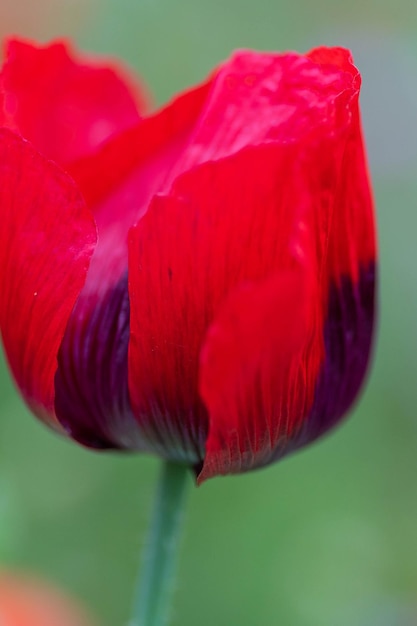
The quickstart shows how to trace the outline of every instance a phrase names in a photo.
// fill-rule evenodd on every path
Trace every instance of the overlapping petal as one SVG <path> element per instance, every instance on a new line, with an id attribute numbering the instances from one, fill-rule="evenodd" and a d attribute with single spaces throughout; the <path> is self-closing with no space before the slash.
<path id="1" fill-rule="evenodd" d="M 85 280 L 89 264 L 96 242 L 96 229 L 94 221 L 73 181 L 56 166 L 37 153 L 31 145 L 4 128 L 0 133 L 0 205 L 1 209 L 0 252 L 0 327 L 9 363 L 22 393 L 33 410 L 42 418 L 56 425 L 54 414 L 54 377 L 57 367 L 57 354 L 73 307 Z"/>
<path id="2" fill-rule="evenodd" d="M 0 125 L 9 127 L 31 141 L 41 153 L 61 164 L 66 164 L 93 151 L 108 138 L 136 124 L 145 105 L 142 89 L 129 78 L 124 70 L 110 63 L 106 65 L 87 59 L 77 59 L 67 43 L 58 42 L 41 47 L 19 40 L 10 40 L 6 45 L 5 61 L 0 78 L 3 106 L 0 112 Z"/>
<path id="3" fill-rule="evenodd" d="M 293 185 L 291 179 L 294 160 L 290 150 L 271 145 L 243 151 L 227 160 L 205 165 L 179 179 L 168 196 L 156 198 L 147 214 L 131 232 L 129 265 L 131 306 L 130 385 L 132 402 L 144 431 L 151 440 L 166 445 L 167 451 L 197 464 L 209 453 L 214 431 L 221 437 L 215 474 L 239 471 L 257 463 L 273 450 L 279 437 L 292 431 L 310 408 L 323 349 L 319 288 L 315 280 L 317 264 L 309 252 L 314 230 L 304 228 L 312 214 L 298 190 L 299 179 L 296 171 Z M 243 439 L 240 458 L 231 452 L 239 438 Z M 303 373 L 295 373 L 290 382 L 287 374 L 302 362 Z M 303 353 L 307 345 L 315 341 L 314 349 L 307 358 Z M 252 447 L 247 436 L 253 434 Z M 210 338 L 206 339 L 211 324 Z"/>
<path id="4" fill-rule="evenodd" d="M 127 288 L 127 235 L 129 228 L 145 213 L 154 194 L 167 186 L 172 178 L 175 166 L 204 103 L 208 85 L 204 85 L 175 100 L 170 106 L 117 137 L 92 156 L 77 161 L 69 168 L 94 214 L 98 228 L 99 239 L 84 286 L 70 319 L 60 352 L 56 384 L 57 395 L 56 408 L 58 418 L 75 439 L 87 445 L 102 448 L 116 447 L 134 449 L 146 449 L 148 444 L 130 408 L 127 375 L 130 306 Z"/>
<path id="5" fill-rule="evenodd" d="M 242 53 L 219 71 L 203 113 L 204 121 L 196 129 L 190 149 L 181 157 L 189 171 L 177 179 L 169 191 L 154 200 L 148 212 L 131 232 L 129 270 L 131 309 L 130 384 L 132 403 L 148 439 L 163 445 L 178 458 L 203 465 L 200 480 L 216 474 L 240 471 L 269 462 L 277 452 L 287 449 L 300 434 L 316 403 L 321 373 L 327 362 L 324 325 L 328 317 L 330 290 L 346 276 L 356 285 L 362 265 L 373 261 L 374 243 L 371 203 L 360 136 L 357 103 L 359 80 L 347 54 L 337 49 L 333 65 L 330 51 L 322 50 L 318 62 L 294 55 L 285 58 Z M 368 360 L 372 311 L 368 309 L 348 349 L 363 353 L 363 364 Z M 350 360 L 345 359 L 335 394 L 343 395 L 343 383 Z M 355 341 L 361 333 L 369 339 L 366 346 Z M 353 397 L 340 401 L 345 411 Z M 252 108 L 250 94 L 253 87 L 255 94 Z M 364 367 L 355 379 L 363 379 Z M 350 329 L 339 327 L 339 335 Z M 333 416 L 322 417 L 329 424 Z M 371 281 L 366 289 L 373 293 Z"/>

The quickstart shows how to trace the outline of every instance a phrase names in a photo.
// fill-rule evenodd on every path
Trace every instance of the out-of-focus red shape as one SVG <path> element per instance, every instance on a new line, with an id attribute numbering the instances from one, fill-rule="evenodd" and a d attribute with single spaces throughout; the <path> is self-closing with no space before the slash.
<path id="1" fill-rule="evenodd" d="M 134 125 L 140 120 L 140 114 L 145 107 L 142 91 L 120 66 L 115 67 L 110 63 L 98 62 L 90 58 L 77 58 L 69 44 L 60 41 L 43 47 L 37 47 L 23 41 L 11 40 L 6 43 L 5 61 L 0 78 L 0 85 L 4 100 L 3 109 L 0 113 L 0 125 L 17 131 L 36 146 L 41 153 L 62 165 L 91 153 L 109 137 Z"/>
<path id="2" fill-rule="evenodd" d="M 95 626 L 95 623 L 80 606 L 62 592 L 50 585 L 37 579 L 25 575 L 3 572 L 0 576 L 0 626 Z"/>

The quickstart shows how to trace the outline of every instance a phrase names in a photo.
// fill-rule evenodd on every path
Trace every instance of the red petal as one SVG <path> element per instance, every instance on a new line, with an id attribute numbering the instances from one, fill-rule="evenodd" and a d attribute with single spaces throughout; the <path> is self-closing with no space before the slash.
<path id="1" fill-rule="evenodd" d="M 353 58 L 351 52 L 345 48 L 335 47 L 327 47 L 323 46 L 311 50 L 306 56 L 316 63 L 322 66 L 327 66 L 337 68 L 350 74 L 354 78 L 353 85 L 358 89 L 360 88 L 361 80 L 359 72 L 353 62 Z"/>
<path id="2" fill-rule="evenodd" d="M 2 212 L 0 258 L 0 325 L 6 352 L 12 371 L 25 398 L 34 411 L 43 418 L 54 422 L 54 378 L 57 367 L 57 354 L 71 311 L 83 285 L 96 241 L 95 224 L 72 180 L 51 162 L 45 160 L 26 142 L 7 130 L 0 130 L 0 204 Z"/>
<path id="3" fill-rule="evenodd" d="M 73 162 L 68 170 L 77 183 L 95 216 L 99 233 L 99 241 L 87 282 L 104 293 L 109 283 L 114 284 L 127 269 L 127 234 L 130 227 L 141 218 L 154 194 L 167 188 L 175 174 L 177 162 L 192 131 L 209 86 L 205 84 L 200 87 L 181 96 L 160 112 L 143 120 L 136 126 L 106 143 L 96 154 Z"/>
<path id="4" fill-rule="evenodd" d="M 349 118 L 349 131 L 342 158 L 340 178 L 337 193 L 337 203 L 339 210 L 333 224 L 333 231 L 330 243 L 329 270 L 333 278 L 337 280 L 342 276 L 349 276 L 355 281 L 359 281 L 359 270 L 374 262 L 376 254 L 376 244 L 373 202 L 370 189 L 368 167 L 364 148 L 358 102 L 359 89 L 361 84 L 361 77 L 348 50 L 341 48 L 332 48 L 320 47 L 309 52 L 308 57 L 328 71 L 332 68 L 339 68 L 352 78 L 352 94 L 346 89 L 338 95 L 338 108 L 343 109 L 342 101 L 345 101 Z"/>
<path id="5" fill-rule="evenodd" d="M 282 55 L 267 55 L 250 52 L 238 53 L 205 83 L 178 98 L 164 109 L 109 142 L 96 154 L 73 163 L 68 169 L 78 184 L 96 217 L 100 238 L 89 279 L 105 289 L 108 282 L 118 280 L 126 267 L 125 239 L 129 227 L 141 218 L 155 193 L 168 191 L 172 182 L 177 176 L 201 163 L 226 157 L 249 145 L 260 145 L 271 142 L 296 142 L 312 134 L 319 135 L 323 126 L 332 122 L 328 117 L 334 114 L 331 103 L 343 93 L 347 99 L 358 93 L 351 76 L 330 65 L 322 68 L 305 57 L 296 54 Z M 349 121 L 350 112 L 340 105 L 338 125 L 341 129 Z M 101 275 L 100 281 L 92 278 L 97 274 Z"/>
<path id="6" fill-rule="evenodd" d="M 188 138 L 201 107 L 208 86 L 203 86 L 181 97 L 155 116 L 143 120 L 138 126 L 110 141 L 97 153 L 74 164 L 71 170 L 94 212 L 98 228 L 99 240 L 91 263 L 86 282 L 71 316 L 59 355 L 59 369 L 56 378 L 56 412 L 59 420 L 75 439 L 89 446 L 144 449 L 142 434 L 130 409 L 127 385 L 127 353 L 129 337 L 129 301 L 127 291 L 127 232 L 147 208 L 151 197 L 169 181 L 180 152 Z"/>
<path id="7" fill-rule="evenodd" d="M 321 321 L 315 313 L 317 298 L 317 287 L 306 270 L 301 267 L 290 271 L 284 271 L 260 284 L 253 284 L 232 293 L 221 309 L 210 329 L 200 359 L 200 390 L 210 415 L 210 426 L 203 469 L 198 478 L 199 482 L 215 475 L 242 472 L 267 462 L 278 445 L 285 444 L 295 429 L 300 427 L 312 404 L 319 365 L 322 359 L 323 351 L 319 336 L 315 350 L 306 351 Z"/>
<path id="8" fill-rule="evenodd" d="M 4 92 L 4 110 L 0 117 L 1 124 L 15 130 L 31 141 L 42 154 L 62 164 L 94 151 L 104 140 L 136 123 L 143 106 L 142 95 L 120 68 L 107 67 L 89 59 L 77 60 L 64 42 L 57 42 L 44 47 L 36 47 L 28 43 L 12 40 L 7 44 L 6 59 L 1 76 L 2 88 Z"/>
<path id="9" fill-rule="evenodd" d="M 277 326 L 289 319 L 290 311 L 270 308 L 300 291 L 300 317 L 293 320 L 309 317 L 307 322 L 294 329 L 289 345 L 311 341 L 315 330 L 320 327 L 320 300 L 311 298 L 311 277 L 303 289 L 304 280 L 289 280 L 288 276 L 300 275 L 292 269 L 299 264 L 298 258 L 311 244 L 303 239 L 315 234 L 302 225 L 312 219 L 303 213 L 306 209 L 303 194 L 305 186 L 298 176 L 291 150 L 271 145 L 244 151 L 219 163 L 204 165 L 179 179 L 174 186 L 169 197 L 156 198 L 148 213 L 132 231 L 130 236 L 129 281 L 131 308 L 130 368 L 129 375 L 131 399 L 140 424 L 150 440 L 166 446 L 166 454 L 196 462 L 202 459 L 208 427 L 205 411 L 198 394 L 199 357 L 209 325 L 222 311 L 225 297 L 232 293 L 231 311 L 246 297 L 233 292 L 249 281 L 254 284 L 253 293 L 259 296 L 261 311 L 248 313 L 250 319 L 242 320 L 242 330 L 264 316 L 271 320 L 275 317 Z M 322 351 L 320 337 L 310 363 L 307 388 L 300 402 L 306 411 L 311 400 Z M 206 394 L 202 394 L 210 415 L 210 432 L 223 417 L 217 410 L 223 399 L 223 388 L 215 388 L 222 399 L 207 402 Z M 235 370 L 236 384 L 228 386 L 231 397 L 228 405 L 242 406 L 240 397 L 235 394 L 242 370 Z M 294 409 L 291 418 L 281 417 L 279 422 L 288 421 L 286 434 L 296 426 L 302 414 Z M 283 358 L 284 365 L 278 367 L 279 372 L 285 372 L 289 361 L 275 342 L 271 347 L 277 359 Z M 235 419 L 240 421 L 242 433 L 246 432 L 245 422 L 253 416 L 249 410 L 242 418 L 235 409 Z M 207 366 L 208 378 L 217 366 L 217 348 L 208 350 L 216 364 Z M 249 376 L 259 364 L 254 353 L 254 362 L 242 365 Z M 261 448 L 255 450 L 258 461 L 266 454 L 264 437 Z M 271 329 L 264 327 L 257 332 L 265 341 Z M 278 328 L 270 339 L 281 339 L 282 331 Z M 239 356 L 230 355 L 230 366 L 239 362 Z M 223 453 L 228 454 L 227 436 L 225 432 Z M 233 458 L 236 472 L 244 463 Z M 278 421 L 267 435 L 276 443 L 271 431 L 277 427 Z M 230 341 L 235 346 L 241 341 L 240 337 Z M 285 294 L 276 290 L 285 285 Z M 224 465 L 225 473 L 234 470 Z M 247 380 L 244 386 L 253 391 Z"/>
<path id="10" fill-rule="evenodd" d="M 184 171 L 200 163 L 226 157 L 249 145 L 253 146 L 276 141 L 283 143 L 297 142 L 312 135 L 319 137 L 325 127 L 335 122 L 329 118 L 336 113 L 335 104 L 342 94 L 346 103 L 357 95 L 359 86 L 349 73 L 343 72 L 333 64 L 321 65 L 312 62 L 308 57 L 293 53 L 283 55 L 277 54 L 264 54 L 247 51 L 236 52 L 231 59 L 218 69 L 212 78 L 212 87 L 193 134 L 177 168 L 177 173 Z M 350 122 L 350 112 L 345 106 L 337 106 L 337 125 L 340 129 Z"/>
<path id="11" fill-rule="evenodd" d="M 357 104 L 358 84 L 356 74 L 337 64 L 316 62 L 294 54 L 281 56 L 241 53 L 219 71 L 197 125 L 176 167 L 189 171 L 177 179 L 166 195 L 155 199 L 146 215 L 131 232 L 129 247 L 129 284 L 131 304 L 131 329 L 129 385 L 133 407 L 150 442 L 165 448 L 165 455 L 198 463 L 206 456 L 202 477 L 257 466 L 298 431 L 304 418 L 308 417 L 324 356 L 323 325 L 327 312 L 330 283 L 345 273 L 355 279 L 363 262 L 371 262 L 374 252 L 372 209 L 360 135 Z M 222 364 L 226 370 L 228 385 L 216 373 Z M 277 388 L 276 406 L 272 403 L 272 388 Z M 256 309 L 250 307 L 251 297 L 256 298 Z M 199 385 L 208 415 L 198 393 Z M 204 358 L 200 363 L 200 352 L 204 344 Z M 196 168 L 203 161 L 213 161 Z"/>

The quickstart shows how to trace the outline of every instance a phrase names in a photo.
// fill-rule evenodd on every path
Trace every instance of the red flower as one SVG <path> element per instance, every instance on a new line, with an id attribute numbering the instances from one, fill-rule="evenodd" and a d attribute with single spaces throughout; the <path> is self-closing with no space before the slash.
<path id="1" fill-rule="evenodd" d="M 180 95 L 160 111 L 139 121 L 128 90 L 113 72 L 74 63 L 60 43 L 41 50 L 14 42 L 3 72 L 5 124 L 33 142 L 34 146 L 8 130 L 0 131 L 1 278 L 0 323 L 9 363 L 24 397 L 38 417 L 90 447 L 149 451 L 195 466 L 201 479 L 260 467 L 315 439 L 336 423 L 348 411 L 363 381 L 369 357 L 374 314 L 375 250 L 373 211 L 360 128 L 358 104 L 360 78 L 347 50 L 319 48 L 306 55 L 239 52 L 215 71 L 205 83 Z M 95 139 L 105 127 L 115 134 L 99 148 Z"/>

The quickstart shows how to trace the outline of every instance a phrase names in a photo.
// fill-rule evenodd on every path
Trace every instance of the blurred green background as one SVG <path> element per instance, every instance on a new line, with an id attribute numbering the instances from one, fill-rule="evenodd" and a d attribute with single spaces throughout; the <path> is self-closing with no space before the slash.
<path id="1" fill-rule="evenodd" d="M 158 105 L 184 87 L 204 77 L 211 67 L 237 47 L 305 50 L 320 43 L 349 45 L 363 76 L 362 109 L 378 212 L 381 259 L 381 311 L 378 346 L 369 383 L 356 410 L 341 428 L 321 442 L 271 468 L 240 477 L 214 480 L 191 492 L 173 620 L 175 626 L 410 626 L 417 623 L 417 286 L 415 278 L 417 259 L 417 3 L 413 0 L 352 0 L 348 3 L 334 1 L 212 0 L 0 0 L 0 34 L 17 33 L 43 40 L 62 35 L 71 36 L 83 49 L 121 57 L 145 79 Z M 91 453 L 58 438 L 31 417 L 14 391 L 5 366 L 0 367 L 0 555 L 3 564 L 35 571 L 69 590 L 94 612 L 102 626 L 120 626 L 127 623 L 139 552 L 143 544 L 158 467 L 157 459 Z"/>

